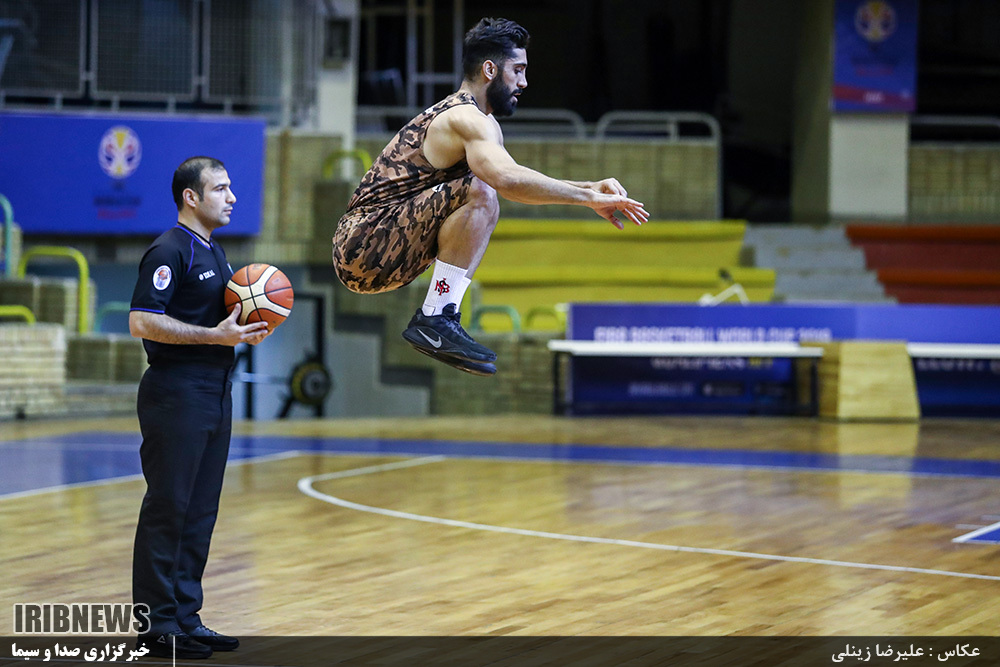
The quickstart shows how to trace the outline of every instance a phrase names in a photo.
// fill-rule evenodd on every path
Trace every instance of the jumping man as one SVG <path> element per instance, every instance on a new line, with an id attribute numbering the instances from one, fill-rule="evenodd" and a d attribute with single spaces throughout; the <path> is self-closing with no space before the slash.
<path id="1" fill-rule="evenodd" d="M 496 354 L 470 337 L 461 326 L 458 307 L 485 252 L 499 216 L 498 196 L 527 204 L 575 204 L 589 207 L 621 230 L 617 211 L 638 225 L 649 219 L 642 203 L 629 198 L 625 189 L 614 177 L 594 182 L 574 182 L 555 179 L 516 163 L 504 148 L 501 128 L 495 117 L 511 116 L 526 85 L 528 32 L 510 20 L 484 18 L 465 35 L 463 54 L 464 77 L 459 90 L 415 117 L 391 140 L 362 179 L 333 237 L 333 263 L 339 278 L 352 292 L 379 293 L 402 287 L 415 279 L 433 262 L 435 266 L 425 302 L 412 318 L 402 336 L 417 350 L 467 372 L 479 375 L 494 375 Z"/>

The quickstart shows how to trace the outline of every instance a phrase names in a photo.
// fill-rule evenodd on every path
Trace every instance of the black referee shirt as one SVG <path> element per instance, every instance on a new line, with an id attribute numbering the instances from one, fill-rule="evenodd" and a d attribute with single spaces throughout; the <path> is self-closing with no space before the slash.
<path id="1" fill-rule="evenodd" d="M 155 313 L 162 313 L 185 323 L 213 328 L 227 316 L 224 303 L 225 285 L 234 274 L 219 243 L 204 239 L 188 228 L 179 224 L 165 232 L 152 243 L 141 260 L 138 277 L 131 302 L 131 309 Z M 234 360 L 234 348 L 222 345 L 180 345 L 163 343 L 142 339 L 150 365 L 174 362 L 189 363 L 194 362 L 230 367 Z"/>

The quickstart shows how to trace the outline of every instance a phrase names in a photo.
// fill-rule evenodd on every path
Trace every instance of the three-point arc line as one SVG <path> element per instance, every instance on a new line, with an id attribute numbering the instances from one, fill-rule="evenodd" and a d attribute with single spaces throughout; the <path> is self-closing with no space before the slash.
<path id="1" fill-rule="evenodd" d="M 455 520 L 404 512 L 355 503 L 317 491 L 313 486 L 315 482 L 346 478 L 402 469 L 440 462 L 448 458 L 443 456 L 428 456 L 396 462 L 306 477 L 299 480 L 297 486 L 302 493 L 321 501 L 348 509 L 390 517 L 452 527 L 538 538 L 707 555 L 861 569 L 996 581 L 1000 581 L 1000 576 L 988 575 L 911 567 L 834 560 L 686 546 L 576 535 L 530 530 Z"/>

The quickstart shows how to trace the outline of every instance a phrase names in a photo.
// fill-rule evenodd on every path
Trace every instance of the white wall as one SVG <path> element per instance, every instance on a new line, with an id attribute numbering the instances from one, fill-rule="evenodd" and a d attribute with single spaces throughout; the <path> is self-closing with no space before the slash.
<path id="1" fill-rule="evenodd" d="M 898 220 L 905 219 L 907 212 L 907 186 L 909 130 L 908 116 L 902 114 L 833 114 L 830 123 L 830 173 L 829 210 L 831 219 L 856 218 Z"/>

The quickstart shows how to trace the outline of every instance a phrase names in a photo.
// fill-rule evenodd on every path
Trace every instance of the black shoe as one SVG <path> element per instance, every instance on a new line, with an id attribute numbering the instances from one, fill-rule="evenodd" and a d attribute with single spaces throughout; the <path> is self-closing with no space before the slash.
<path id="1" fill-rule="evenodd" d="M 495 375 L 497 371 L 496 367 L 493 363 L 485 362 L 481 363 L 469 361 L 461 358 L 435 354 L 429 351 L 416 347 L 417 351 L 422 353 L 457 369 L 478 376 L 490 376 Z"/>
<path id="2" fill-rule="evenodd" d="M 402 334 L 405 340 L 418 350 L 428 352 L 435 356 L 447 356 L 477 363 L 487 363 L 494 362 L 497 356 L 493 351 L 478 343 L 464 331 L 460 323 L 460 315 L 455 304 L 447 304 L 441 315 L 425 316 L 421 308 L 417 309 L 407 328 Z"/>
<path id="3" fill-rule="evenodd" d="M 136 643 L 136 648 L 146 647 L 148 655 L 167 658 L 202 659 L 211 657 L 213 652 L 211 647 L 195 640 L 190 636 L 182 632 L 173 632 L 157 635 L 140 635 Z"/>
<path id="4" fill-rule="evenodd" d="M 197 642 L 209 647 L 213 650 L 222 652 L 236 650 L 239 646 L 239 640 L 236 638 L 220 634 L 202 625 L 188 632 L 188 635 Z"/>

